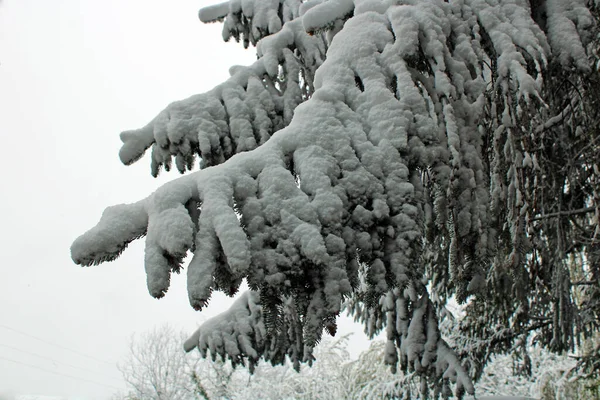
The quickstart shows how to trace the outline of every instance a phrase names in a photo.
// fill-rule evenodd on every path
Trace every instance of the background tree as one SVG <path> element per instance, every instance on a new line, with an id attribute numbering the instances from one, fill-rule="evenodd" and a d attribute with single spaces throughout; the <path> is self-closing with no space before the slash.
<path id="1" fill-rule="evenodd" d="M 228 312 L 204 324 L 185 346 L 253 368 L 261 357 L 277 365 L 289 357 L 296 367 L 313 359 L 313 349 L 325 330 L 332 334 L 344 302 L 371 335 L 386 329 L 385 361 L 394 368 L 423 378 L 418 391 L 444 396 L 469 392 L 493 353 L 511 350 L 517 339 L 525 343 L 528 335 L 554 351 L 566 351 L 598 330 L 598 198 L 597 61 L 595 1 L 527 0 L 378 1 L 372 0 L 258 1 L 228 2 L 203 9 L 199 15 L 204 22 L 224 21 L 224 36 L 256 46 L 258 58 L 252 66 L 232 68 L 231 78 L 207 93 L 171 104 L 144 128 L 122 133 L 121 161 L 130 165 L 152 147 L 151 174 L 174 166 L 182 173 L 192 169 L 197 156 L 203 169 L 168 183 L 138 203 L 108 207 L 97 226 L 73 242 L 72 257 L 77 264 L 90 265 L 116 258 L 129 242 L 146 234 L 145 262 L 150 294 L 161 298 L 168 290 L 170 273 L 180 271 L 187 251 L 194 253 L 187 272 L 190 304 L 202 310 L 214 289 L 234 295 L 244 278 L 252 290 L 241 297 Z M 438 323 L 448 299 L 468 304 L 460 326 L 463 338 L 451 349 L 440 336 Z"/>
<path id="2" fill-rule="evenodd" d="M 124 379 L 132 391 L 126 398 L 150 400 L 180 400 L 203 399 L 195 394 L 202 389 L 202 385 L 196 385 L 192 378 L 198 369 L 199 357 L 187 357 L 181 348 L 180 341 L 181 337 L 170 326 L 165 325 L 145 333 L 138 337 L 134 335 L 131 339 L 128 357 L 119 367 Z"/>
<path id="3" fill-rule="evenodd" d="M 181 345 L 185 334 L 176 331 L 168 325 L 162 325 L 147 332 L 132 336 L 128 356 L 123 362 L 119 364 L 119 369 L 130 390 L 128 394 L 118 396 L 123 399 L 158 400 L 194 400 L 232 398 L 234 393 L 241 391 L 241 387 L 245 385 L 242 379 L 233 377 L 235 371 L 231 366 L 219 360 L 215 362 L 208 362 L 200 357 L 198 353 L 186 354 Z"/>
<path id="4" fill-rule="evenodd" d="M 128 356 L 119 367 L 130 389 L 129 393 L 116 395 L 115 400 L 128 400 L 177 399 L 181 400 L 222 399 L 252 400 L 257 399 L 326 399 L 356 398 L 348 389 L 349 381 L 342 366 L 350 361 L 347 345 L 348 335 L 334 340 L 325 340 L 314 350 L 318 359 L 311 368 L 305 367 L 298 373 L 289 364 L 274 366 L 264 362 L 259 363 L 252 376 L 246 368 L 233 368 L 230 362 L 218 359 L 214 361 L 201 358 L 198 353 L 186 354 L 181 346 L 182 334 L 178 334 L 169 326 L 163 325 L 151 331 L 132 337 Z"/>
<path id="5" fill-rule="evenodd" d="M 358 398 L 353 393 L 349 392 L 349 378 L 344 373 L 343 366 L 351 360 L 348 351 L 348 335 L 336 339 L 324 338 L 315 349 L 315 361 L 311 367 L 305 365 L 298 371 L 294 370 L 290 364 L 272 366 L 268 363 L 262 362 L 258 365 L 254 373 L 246 378 L 247 385 L 241 387 L 241 390 L 233 394 L 232 398 L 240 400 L 263 399 L 263 400 L 298 399 L 310 400 L 315 399 L 332 400 Z"/>
<path id="6" fill-rule="evenodd" d="M 253 375 L 245 368 L 232 368 L 230 362 L 206 360 L 193 353 L 186 356 L 180 346 L 181 339 L 169 326 L 163 325 L 152 331 L 132 337 L 131 353 L 121 365 L 121 369 L 132 390 L 126 395 L 116 395 L 113 400 L 157 399 L 156 387 L 167 387 L 164 392 L 181 394 L 180 399 L 191 400 L 199 399 L 264 400 L 293 399 L 316 400 L 410 398 L 411 393 L 418 393 L 420 384 L 417 374 L 392 373 L 384 361 L 386 341 L 377 340 L 356 359 L 352 359 L 348 351 L 348 335 L 333 339 L 325 338 L 315 349 L 315 361 L 312 367 L 302 366 L 299 372 L 295 371 L 290 364 L 273 366 L 265 362 L 259 362 Z M 523 367 L 523 359 L 510 355 L 495 355 L 486 366 L 476 388 L 481 396 L 521 396 L 547 400 L 592 400 L 598 397 L 598 381 L 577 378 L 575 372 L 576 361 L 573 357 L 556 355 L 538 346 L 527 346 L 528 372 Z M 132 356 L 137 353 L 145 353 L 154 352 L 151 356 Z M 160 383 L 149 385 L 148 375 Z M 135 377 L 131 374 L 132 370 L 140 371 Z M 146 385 L 146 389 L 142 391 L 136 388 Z M 168 379 L 177 375 L 179 379 Z M 168 344 L 159 345 L 155 342 Z"/>

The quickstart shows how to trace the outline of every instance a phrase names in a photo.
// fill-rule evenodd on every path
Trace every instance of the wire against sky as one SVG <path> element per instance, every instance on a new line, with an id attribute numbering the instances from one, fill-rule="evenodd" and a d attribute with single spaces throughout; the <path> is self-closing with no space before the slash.
<path id="1" fill-rule="evenodd" d="M 113 389 L 121 390 L 121 388 L 111 385 L 102 383 L 92 380 L 75 376 L 54 371 L 30 364 L 7 358 L 0 356 L 0 360 L 3 360 L 22 365 L 49 373 L 65 377 L 98 385 Z"/>
<path id="2" fill-rule="evenodd" d="M 26 354 L 42 359 L 49 361 L 55 364 L 60 364 L 72 368 L 88 372 L 105 377 L 111 379 L 120 381 L 122 379 L 117 377 L 105 374 L 96 370 L 89 369 L 84 367 L 78 366 L 68 363 L 61 361 L 56 360 L 50 357 L 44 356 L 36 353 L 23 350 L 19 348 L 4 344 L 0 344 L 0 347 L 2 347 L 17 351 Z"/>
<path id="3" fill-rule="evenodd" d="M 116 363 L 100 359 L 91 355 L 87 354 L 81 352 L 62 345 L 50 342 L 46 340 L 18 330 L 4 325 L 0 324 L 0 328 L 14 332 L 33 339 L 37 340 L 46 344 L 54 346 L 73 353 L 78 355 L 84 357 L 103 363 L 113 366 L 116 366 Z"/>

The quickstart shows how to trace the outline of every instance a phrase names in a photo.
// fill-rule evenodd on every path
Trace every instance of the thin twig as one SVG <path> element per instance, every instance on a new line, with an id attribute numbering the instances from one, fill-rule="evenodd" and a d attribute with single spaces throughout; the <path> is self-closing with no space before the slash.
<path id="1" fill-rule="evenodd" d="M 580 99 L 575 98 L 565 109 L 555 116 L 550 118 L 540 125 L 536 127 L 535 132 L 537 135 L 544 131 L 562 122 L 565 118 L 567 116 L 573 111 L 574 107 L 578 105 Z"/>
<path id="2" fill-rule="evenodd" d="M 545 219 L 563 216 L 568 216 L 572 215 L 583 214 L 595 211 L 597 207 L 587 207 L 581 209 L 565 211 L 561 211 L 542 215 L 530 218 L 530 222 Z"/>

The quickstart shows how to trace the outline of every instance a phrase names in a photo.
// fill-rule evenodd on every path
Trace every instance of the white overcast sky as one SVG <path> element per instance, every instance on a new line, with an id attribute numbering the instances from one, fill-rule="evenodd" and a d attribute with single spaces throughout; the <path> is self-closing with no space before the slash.
<path id="1" fill-rule="evenodd" d="M 143 266 L 143 241 L 134 242 L 118 261 L 90 268 L 80 268 L 71 262 L 69 250 L 72 240 L 95 224 L 105 206 L 140 200 L 177 173 L 164 174 L 159 180 L 150 177 L 148 159 L 128 168 L 118 161 L 119 131 L 143 126 L 170 102 L 208 90 L 228 77 L 228 68 L 235 64 L 250 64 L 255 57 L 254 52 L 234 43 L 222 43 L 220 25 L 202 25 L 197 18 L 198 9 L 215 1 L 170 0 L 4 0 L 0 2 L 0 130 L 3 162 L 0 194 L 0 398 L 4 393 L 67 396 L 74 399 L 104 399 L 125 386 L 115 365 L 125 356 L 130 335 L 167 323 L 191 333 L 204 316 L 213 315 L 229 303 L 221 297 L 214 298 L 210 309 L 200 314 L 193 311 L 186 300 L 185 274 L 175 278 L 167 296 L 159 301 L 148 296 Z M 351 329 L 349 322 L 342 327 L 342 332 Z"/>

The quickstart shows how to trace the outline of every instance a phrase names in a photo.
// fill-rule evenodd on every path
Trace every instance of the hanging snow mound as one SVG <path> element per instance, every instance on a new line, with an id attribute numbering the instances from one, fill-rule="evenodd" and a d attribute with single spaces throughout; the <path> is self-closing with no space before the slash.
<path id="1" fill-rule="evenodd" d="M 224 3 L 202 8 L 199 12 L 199 19 L 205 23 L 224 21 L 222 36 L 225 41 L 234 38 L 237 43 L 241 41 L 246 49 L 251 43 L 254 47 L 262 38 L 278 32 L 286 23 L 298 17 L 301 0 L 232 0 Z"/>
<path id="2" fill-rule="evenodd" d="M 74 262 L 84 266 L 89 266 L 116 259 L 128 245 L 132 241 L 145 235 L 148 224 L 148 217 L 145 207 L 144 201 L 133 204 L 126 204 L 109 207 L 103 212 L 101 219 L 97 226 L 84 235 L 75 240 L 71 248 L 71 255 Z"/>
<path id="3" fill-rule="evenodd" d="M 210 6 L 205 7 L 199 10 L 198 16 L 200 20 L 204 23 L 219 22 L 223 21 L 230 12 L 230 5 L 228 1 L 223 3 L 217 4 Z"/>
<path id="4" fill-rule="evenodd" d="M 330 0 L 307 10 L 304 14 L 302 20 L 305 31 L 311 35 L 317 32 L 332 30 L 335 26 L 336 21 L 347 19 L 352 13 L 354 9 L 354 0 Z"/>
<path id="5" fill-rule="evenodd" d="M 564 67 L 568 67 L 573 63 L 578 69 L 586 71 L 590 69 L 588 58 L 584 46 L 591 38 L 591 34 L 594 23 L 585 0 L 575 0 L 571 1 L 555 0 L 547 0 L 546 4 L 548 19 L 548 38 L 553 50 L 559 61 Z"/>

